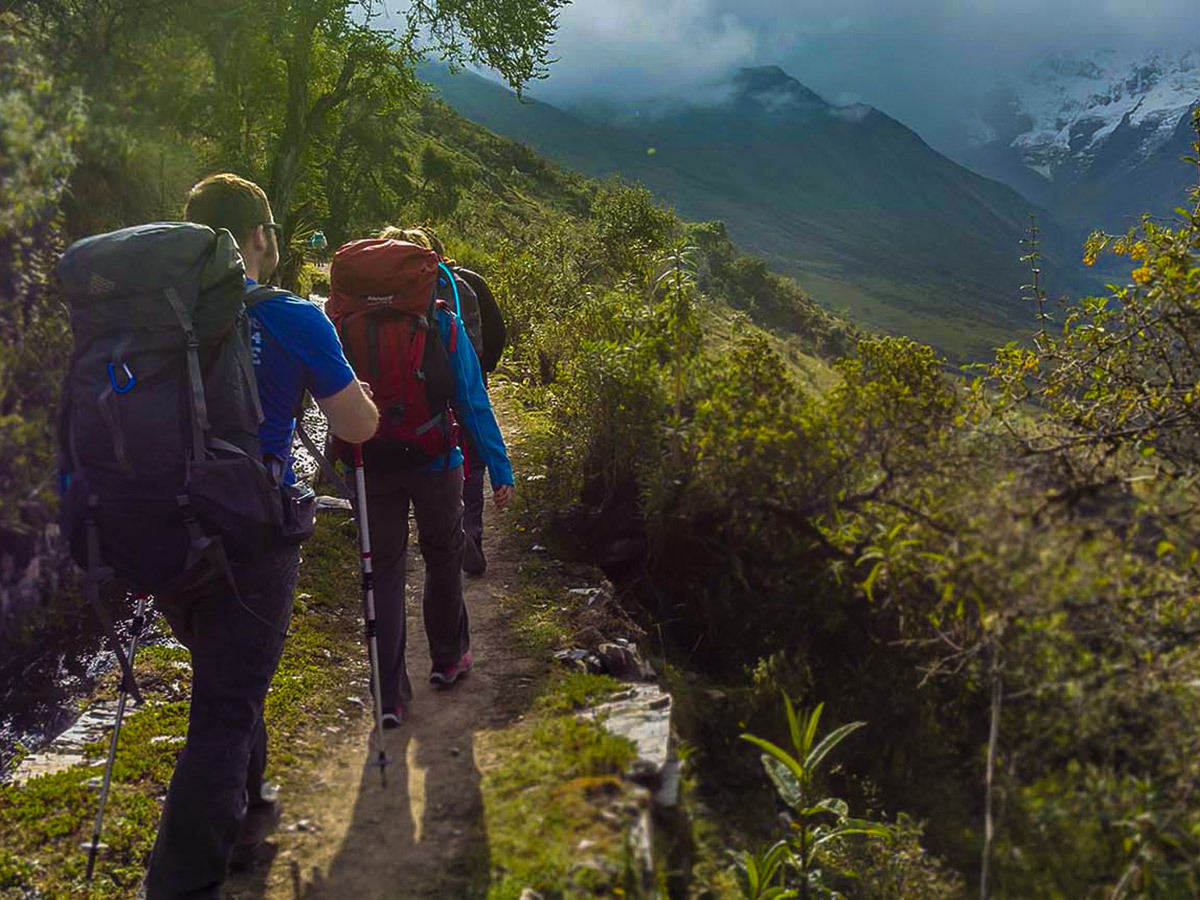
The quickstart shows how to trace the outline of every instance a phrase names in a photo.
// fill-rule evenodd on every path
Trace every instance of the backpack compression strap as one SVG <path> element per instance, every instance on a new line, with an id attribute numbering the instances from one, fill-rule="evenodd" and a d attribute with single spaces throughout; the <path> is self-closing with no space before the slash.
<path id="1" fill-rule="evenodd" d="M 194 329 L 192 319 L 185 308 L 177 291 L 173 288 L 168 288 L 164 293 L 178 320 L 185 336 L 189 378 L 192 420 L 193 459 L 202 460 L 205 456 L 205 438 L 210 429 L 199 357 L 199 340 Z"/>
<path id="2" fill-rule="evenodd" d="M 330 460 L 317 448 L 315 443 L 307 433 L 302 423 L 298 418 L 295 430 L 297 436 L 307 451 L 316 461 L 322 473 L 344 499 L 349 500 L 353 506 L 356 502 L 356 494 L 352 492 L 333 466 Z"/>

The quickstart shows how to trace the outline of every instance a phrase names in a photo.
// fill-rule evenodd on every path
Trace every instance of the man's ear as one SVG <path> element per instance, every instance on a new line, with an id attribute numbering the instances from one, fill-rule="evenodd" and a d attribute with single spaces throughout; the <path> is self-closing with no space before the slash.
<path id="1" fill-rule="evenodd" d="M 248 235 L 248 240 L 255 253 L 260 254 L 265 253 L 267 249 L 266 227 L 260 224 L 254 226 L 250 231 Z"/>

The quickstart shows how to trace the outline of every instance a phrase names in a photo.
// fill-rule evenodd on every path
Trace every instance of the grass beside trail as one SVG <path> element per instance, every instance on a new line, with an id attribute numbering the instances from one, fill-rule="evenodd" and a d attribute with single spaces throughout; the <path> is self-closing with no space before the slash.
<path id="1" fill-rule="evenodd" d="M 325 727 L 332 720 L 342 720 L 348 694 L 365 693 L 365 661 L 358 620 L 358 573 L 353 522 L 345 516 L 320 517 L 315 537 L 304 545 L 290 635 L 266 705 L 266 718 L 272 741 L 269 778 L 282 784 L 300 783 L 306 771 L 321 755 Z M 109 849 L 100 855 L 91 898 L 131 898 L 141 881 L 157 827 L 161 803 L 186 731 L 190 673 L 187 651 L 179 647 L 149 646 L 139 649 L 135 669 L 147 704 L 128 713 L 122 729 L 102 839 Z M 80 766 L 16 786 L 0 786 L 0 900 L 20 900 L 33 896 L 47 900 L 79 896 L 84 889 L 86 854 L 79 846 L 90 839 L 99 793 L 87 783 L 103 774 L 106 740 L 88 748 L 97 765 Z M 97 694 L 115 697 L 115 672 Z M 346 686 L 361 683 L 361 692 Z M 157 628 L 166 626 L 156 617 Z"/>
<path id="2" fill-rule="evenodd" d="M 517 503 L 498 528 L 499 552 L 517 563 L 518 579 L 500 595 L 513 643 L 529 658 L 545 662 L 528 691 L 530 698 L 521 718 L 505 729 L 478 735 L 477 758 L 481 759 L 481 789 L 488 846 L 487 900 L 518 900 L 527 886 L 548 900 L 581 896 L 624 897 L 626 853 L 624 841 L 636 792 L 620 778 L 637 755 L 632 742 L 610 735 L 595 723 L 576 719 L 577 710 L 600 703 L 622 686 L 611 677 L 572 672 L 549 662 L 554 649 L 571 646 L 578 601 L 567 590 L 580 584 L 579 572 L 572 577 L 549 554 L 528 552 L 535 543 L 555 544 L 539 528 L 540 512 L 524 478 L 537 473 L 531 439 L 538 428 L 529 416 L 522 413 L 508 385 L 498 380 L 490 392 L 504 428 L 518 481 Z M 596 583 L 602 576 L 596 570 L 588 581 Z"/>
<path id="3" fill-rule="evenodd" d="M 599 703 L 622 686 L 611 678 L 550 668 L 536 689 L 537 696 L 528 714 L 512 727 L 481 736 L 480 755 L 498 763 L 485 767 L 481 782 L 490 871 L 488 900 L 519 900 L 525 888 L 532 888 L 547 900 L 580 896 L 626 896 L 627 871 L 626 832 L 637 811 L 635 791 L 620 778 L 637 756 L 632 742 L 609 734 L 599 725 L 576 718 L 577 710 Z M 546 657 L 568 631 L 569 608 L 561 605 L 567 584 L 560 584 L 547 567 L 523 573 L 521 590 L 505 599 L 517 638 L 532 652 Z"/>

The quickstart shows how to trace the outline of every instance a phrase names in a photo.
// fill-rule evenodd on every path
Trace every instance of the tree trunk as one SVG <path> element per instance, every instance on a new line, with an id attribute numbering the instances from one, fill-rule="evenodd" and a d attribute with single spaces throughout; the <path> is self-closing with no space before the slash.
<path id="1" fill-rule="evenodd" d="M 301 24 L 288 51 L 286 62 L 288 81 L 288 94 L 284 133 L 281 137 L 272 165 L 269 194 L 276 220 L 285 226 L 285 238 L 290 238 L 289 213 L 299 172 L 300 161 L 308 139 L 309 107 L 309 84 L 313 38 L 316 22 L 311 20 Z"/>
<path id="2" fill-rule="evenodd" d="M 998 661 L 998 651 L 993 645 L 991 670 L 992 686 L 991 716 L 985 780 L 985 798 L 984 843 L 982 854 L 980 884 L 980 900 L 990 900 L 990 886 L 989 882 L 994 831 L 993 812 L 993 785 L 997 747 L 998 743 L 1002 697 L 1002 684 Z"/>
<path id="3" fill-rule="evenodd" d="M 329 114 L 348 98 L 357 66 L 356 55 L 353 45 L 347 48 L 337 85 L 310 105 L 309 92 L 312 47 L 317 21 L 313 20 L 306 23 L 295 37 L 287 57 L 288 85 L 288 100 L 285 128 L 275 155 L 270 182 L 270 198 L 276 218 L 284 227 L 284 240 L 289 242 L 293 230 L 290 214 L 301 163 L 313 130 L 321 126 Z"/>

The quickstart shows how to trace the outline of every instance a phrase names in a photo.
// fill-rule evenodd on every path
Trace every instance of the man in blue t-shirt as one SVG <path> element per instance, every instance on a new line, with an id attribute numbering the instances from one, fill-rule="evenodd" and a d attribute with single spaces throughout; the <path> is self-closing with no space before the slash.
<path id="1" fill-rule="evenodd" d="M 191 651 L 193 678 L 187 741 L 179 757 L 167 795 L 145 884 L 147 900 L 187 897 L 217 899 L 229 865 L 252 862 L 257 848 L 279 821 L 279 806 L 262 782 L 266 761 L 266 735 L 262 712 L 268 687 L 279 661 L 290 618 L 299 559 L 297 546 L 280 547 L 249 563 L 232 566 L 236 590 L 221 579 L 194 594 L 156 597 L 156 602 L 178 638 Z M 343 354 L 338 336 L 320 308 L 291 295 L 272 297 L 251 305 L 253 362 L 264 418 L 259 428 L 262 453 L 276 460 L 290 482 L 294 413 L 305 390 L 311 392 L 336 435 L 354 444 L 369 439 L 376 430 L 379 414 Z M 186 220 L 230 231 L 240 245 L 248 286 L 267 281 L 278 265 L 281 228 L 274 222 L 267 196 L 257 185 L 229 173 L 206 177 L 188 194 Z"/>

